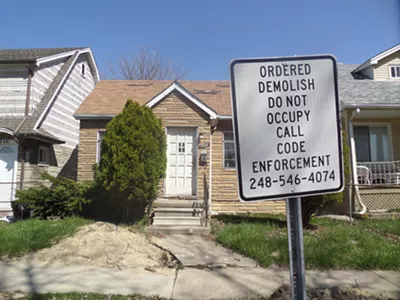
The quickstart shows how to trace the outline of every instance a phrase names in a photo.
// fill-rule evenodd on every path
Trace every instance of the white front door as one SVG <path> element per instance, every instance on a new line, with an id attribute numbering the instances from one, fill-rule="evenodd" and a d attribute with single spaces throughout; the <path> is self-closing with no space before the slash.
<path id="1" fill-rule="evenodd" d="M 166 195 L 194 195 L 196 190 L 196 178 L 195 174 L 196 156 L 196 128 L 180 127 L 169 127 L 167 130 L 167 172 L 165 189 L 166 187 Z"/>
<path id="2" fill-rule="evenodd" d="M 14 200 L 16 185 L 17 159 L 18 157 L 18 146 L 15 142 L 8 140 L 0 140 L 0 211 L 7 211 L 11 210 L 11 201 Z"/>

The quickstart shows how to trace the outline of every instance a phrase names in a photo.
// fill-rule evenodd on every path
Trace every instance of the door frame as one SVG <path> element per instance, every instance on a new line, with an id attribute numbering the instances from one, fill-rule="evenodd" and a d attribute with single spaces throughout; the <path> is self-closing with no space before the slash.
<path id="1" fill-rule="evenodd" d="M 12 202 L 15 200 L 16 196 L 17 183 L 18 167 L 19 149 L 19 145 L 15 140 L 11 139 L 10 140 L 8 143 L 0 144 L 1 145 L 8 145 L 12 146 L 16 148 L 16 159 L 14 162 L 12 178 L 11 188 L 11 193 L 10 210 L 12 210 Z"/>
<path id="2" fill-rule="evenodd" d="M 165 126 L 165 131 L 167 143 L 167 147 L 166 151 L 167 157 L 167 162 L 166 175 L 164 179 L 163 188 L 163 193 L 165 197 L 182 196 L 193 196 L 197 197 L 198 191 L 198 149 L 199 131 L 198 126 L 192 125 L 188 125 L 190 126 Z M 192 195 L 182 195 L 168 194 L 167 192 L 168 162 L 168 129 L 170 128 L 186 128 L 195 129 L 194 144 L 193 142 L 194 152 L 194 161 L 192 167 Z"/>

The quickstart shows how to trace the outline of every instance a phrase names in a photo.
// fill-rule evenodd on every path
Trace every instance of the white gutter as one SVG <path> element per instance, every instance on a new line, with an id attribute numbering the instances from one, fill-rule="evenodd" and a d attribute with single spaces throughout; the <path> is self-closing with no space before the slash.
<path id="1" fill-rule="evenodd" d="M 345 110 L 347 108 L 353 109 L 357 108 L 374 109 L 384 108 L 391 109 L 400 109 L 400 103 L 398 104 L 345 104 L 344 106 Z"/>
<path id="2" fill-rule="evenodd" d="M 352 115 L 349 120 L 349 130 L 350 144 L 351 164 L 352 174 L 353 192 L 357 198 L 358 201 L 362 208 L 360 209 L 362 210 L 357 213 L 362 215 L 366 213 L 367 209 L 365 205 L 362 201 L 357 184 L 358 182 L 357 171 L 356 152 L 354 136 L 354 129 L 352 120 L 360 113 L 360 109 L 358 107 L 352 114 Z"/>

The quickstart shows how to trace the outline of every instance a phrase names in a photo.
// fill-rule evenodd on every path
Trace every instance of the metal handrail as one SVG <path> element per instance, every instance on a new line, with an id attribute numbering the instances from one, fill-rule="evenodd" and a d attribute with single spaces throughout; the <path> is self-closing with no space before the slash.
<path id="1" fill-rule="evenodd" d="M 204 219 L 205 219 L 204 223 L 206 228 L 208 226 L 208 222 L 209 206 L 209 194 L 208 185 L 207 181 L 206 174 L 203 174 L 203 178 L 204 184 L 203 183 L 204 193 L 204 200 L 203 211 L 205 215 Z"/>

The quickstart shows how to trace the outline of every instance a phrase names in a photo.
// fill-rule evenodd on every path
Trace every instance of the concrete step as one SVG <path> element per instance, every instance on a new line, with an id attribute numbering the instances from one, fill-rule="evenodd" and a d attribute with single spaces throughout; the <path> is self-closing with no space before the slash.
<path id="1" fill-rule="evenodd" d="M 167 207 L 172 208 L 203 208 L 204 206 L 204 201 L 202 200 L 185 200 L 161 199 L 157 199 L 152 203 L 152 208 L 164 207 L 167 208 Z"/>
<path id="2" fill-rule="evenodd" d="M 166 226 L 201 226 L 201 218 L 199 217 L 185 217 L 173 216 L 171 217 L 154 217 L 153 220 L 153 225 Z"/>
<path id="3" fill-rule="evenodd" d="M 162 207 L 158 207 L 154 209 L 154 217 L 172 217 L 179 216 L 186 217 L 199 217 L 202 215 L 203 209 L 201 208 L 178 208 Z"/>
<path id="4" fill-rule="evenodd" d="M 145 232 L 148 234 L 162 234 L 173 235 L 192 234 L 196 235 L 205 234 L 210 234 L 212 228 L 208 227 L 194 226 L 157 226 L 153 225 L 145 228 Z"/>

